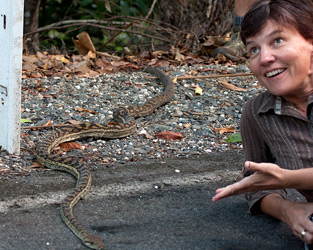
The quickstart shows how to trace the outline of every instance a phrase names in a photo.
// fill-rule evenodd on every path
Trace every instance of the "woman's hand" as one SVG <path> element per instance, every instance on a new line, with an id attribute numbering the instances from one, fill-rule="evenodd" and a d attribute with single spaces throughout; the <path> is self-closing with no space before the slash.
<path id="1" fill-rule="evenodd" d="M 313 203 L 291 203 L 290 201 L 290 204 L 286 206 L 286 207 L 282 220 L 288 224 L 288 225 L 293 231 L 295 235 L 304 241 L 308 243 L 313 243 L 313 223 L 309 218 L 309 217 L 313 212 Z M 304 234 L 301 233 L 304 232 Z"/>
<path id="2" fill-rule="evenodd" d="M 248 160 L 245 164 L 246 171 L 247 170 L 255 173 L 245 178 L 240 181 L 222 188 L 216 190 L 216 195 L 212 199 L 213 202 L 226 197 L 241 194 L 247 192 L 257 191 L 264 190 L 270 190 L 286 188 L 287 182 L 285 177 L 286 173 L 291 170 L 282 169 L 278 165 L 270 163 L 257 163 L 249 161 Z"/>

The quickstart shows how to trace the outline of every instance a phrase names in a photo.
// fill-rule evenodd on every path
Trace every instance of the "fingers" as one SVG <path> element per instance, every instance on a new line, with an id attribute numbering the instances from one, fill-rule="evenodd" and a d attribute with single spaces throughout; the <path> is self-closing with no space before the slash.
<path id="1" fill-rule="evenodd" d="M 260 163 L 256 163 L 251 161 L 247 161 L 246 160 L 245 165 L 246 170 L 251 171 L 253 172 L 258 171 L 262 168 L 260 168 Z"/>
<path id="2" fill-rule="evenodd" d="M 302 240 L 305 242 L 309 243 L 310 245 L 313 241 L 313 237 L 312 233 L 309 232 L 304 229 L 302 231 L 297 233 L 296 235 Z"/>
<path id="3" fill-rule="evenodd" d="M 225 187 L 217 189 L 216 192 L 216 194 L 212 199 L 213 202 L 220 200 L 220 199 L 235 195 L 239 194 L 235 187 L 236 186 L 236 182 L 235 184 L 229 185 Z"/>
<path id="4" fill-rule="evenodd" d="M 216 190 L 216 194 L 212 199 L 213 202 L 217 201 L 225 197 L 225 189 L 227 188 L 220 188 Z"/>

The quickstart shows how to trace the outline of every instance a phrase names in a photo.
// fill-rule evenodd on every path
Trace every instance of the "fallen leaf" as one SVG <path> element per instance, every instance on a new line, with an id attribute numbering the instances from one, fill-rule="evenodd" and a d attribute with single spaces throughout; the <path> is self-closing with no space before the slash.
<path id="1" fill-rule="evenodd" d="M 74 67 L 74 71 L 77 72 L 88 73 L 90 70 L 90 62 L 86 60 L 82 60 L 84 61 L 81 61 L 75 64 Z"/>
<path id="2" fill-rule="evenodd" d="M 96 111 L 86 109 L 82 107 L 77 107 L 76 106 L 75 111 L 86 112 L 94 114 L 98 114 L 98 112 Z"/>
<path id="3" fill-rule="evenodd" d="M 169 131 L 165 131 L 163 132 L 157 133 L 156 136 L 157 138 L 166 139 L 180 140 L 184 137 L 183 136 L 182 134 L 178 132 Z"/>
<path id="4" fill-rule="evenodd" d="M 38 58 L 34 55 L 23 55 L 22 58 L 23 62 L 28 62 L 33 63 L 38 62 Z"/>
<path id="5" fill-rule="evenodd" d="M 241 134 L 233 134 L 229 136 L 228 137 L 226 140 L 228 142 L 241 142 L 242 140 L 241 136 L 239 135 Z"/>
<path id="6" fill-rule="evenodd" d="M 101 161 L 104 163 L 109 163 L 110 161 L 110 159 L 108 158 L 106 158 Z"/>
<path id="7" fill-rule="evenodd" d="M 31 168 L 40 168 L 44 166 L 37 162 L 32 162 L 32 164 Z"/>
<path id="8" fill-rule="evenodd" d="M 53 96 L 48 94 L 44 95 L 43 94 L 43 98 L 53 98 Z"/>
<path id="9" fill-rule="evenodd" d="M 79 39 L 75 40 L 73 37 L 72 40 L 73 42 L 79 53 L 79 54 L 84 55 L 88 54 L 89 51 L 91 51 L 94 53 L 96 53 L 96 50 L 94 46 L 88 33 L 87 32 L 83 32 L 75 36 Z"/>
<path id="10" fill-rule="evenodd" d="M 218 132 L 221 134 L 228 133 L 232 133 L 236 132 L 236 130 L 230 126 L 222 128 L 215 128 L 215 127 L 213 124 L 212 127 L 213 132 L 217 133 Z"/>
<path id="11" fill-rule="evenodd" d="M 61 57 L 61 61 L 65 63 L 70 63 L 70 61 L 64 57 Z"/>
<path id="12" fill-rule="evenodd" d="M 96 54 L 97 53 L 95 53 L 90 50 L 87 55 L 88 59 L 89 58 L 95 59 L 97 57 Z"/>
<path id="13" fill-rule="evenodd" d="M 29 136 L 29 133 L 20 133 L 20 137 L 24 139 Z"/>
<path id="14" fill-rule="evenodd" d="M 41 126 L 51 126 L 52 125 L 52 121 L 50 120 L 49 120 L 44 124 Z"/>
<path id="15" fill-rule="evenodd" d="M 83 146 L 81 144 L 74 142 L 65 142 L 67 143 L 62 143 L 58 146 L 63 149 L 63 151 L 67 152 L 65 151 L 69 151 L 73 149 L 78 149 L 83 150 Z"/>
<path id="16" fill-rule="evenodd" d="M 22 67 L 23 70 L 25 71 L 29 71 L 31 72 L 37 70 L 38 66 L 31 62 L 23 62 Z"/>
<path id="17" fill-rule="evenodd" d="M 71 119 L 67 121 L 69 122 L 69 123 L 73 125 L 77 125 L 83 123 L 83 122 Z"/>
<path id="18" fill-rule="evenodd" d="M 111 13 L 111 10 L 109 0 L 105 0 L 105 7 L 107 10 L 107 11 Z"/>
<path id="19" fill-rule="evenodd" d="M 197 86 L 196 85 L 195 91 L 195 95 L 203 95 L 203 91 L 201 87 Z"/>
<path id="20" fill-rule="evenodd" d="M 145 129 L 141 129 L 138 133 L 140 135 L 146 136 L 144 137 L 147 139 L 153 139 L 153 135 L 152 137 Z"/>
<path id="21" fill-rule="evenodd" d="M 20 119 L 20 122 L 23 123 L 32 123 L 32 121 L 27 119 Z"/>
<path id="22" fill-rule="evenodd" d="M 225 87 L 231 90 L 238 91 L 248 91 L 248 89 L 244 89 L 231 84 L 225 81 L 217 81 Z"/>

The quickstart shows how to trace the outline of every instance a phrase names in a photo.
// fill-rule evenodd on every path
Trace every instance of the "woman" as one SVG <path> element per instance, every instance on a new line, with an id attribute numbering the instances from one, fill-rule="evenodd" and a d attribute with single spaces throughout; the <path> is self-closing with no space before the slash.
<path id="1" fill-rule="evenodd" d="M 313 224 L 309 218 L 313 213 L 313 24 L 313 5 L 311 0 L 261 0 L 254 4 L 245 17 L 242 24 L 241 37 L 247 49 L 250 59 L 250 69 L 261 85 L 265 87 L 267 91 L 247 102 L 244 108 L 241 121 L 241 128 L 245 157 L 245 178 L 237 183 L 218 189 L 212 200 L 215 201 L 228 196 L 245 193 L 252 213 L 263 212 L 287 223 L 296 235 L 307 243 L 313 243 Z M 308 203 L 296 203 L 286 200 L 285 188 L 296 188 L 306 199 Z"/>

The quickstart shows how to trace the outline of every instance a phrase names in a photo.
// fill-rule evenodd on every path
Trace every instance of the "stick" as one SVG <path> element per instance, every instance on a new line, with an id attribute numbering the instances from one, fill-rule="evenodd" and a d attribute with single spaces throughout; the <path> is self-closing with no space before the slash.
<path id="1" fill-rule="evenodd" d="M 207 75 L 191 76 L 175 77 L 171 77 L 178 80 L 195 79 L 199 79 L 214 78 L 231 77 L 247 76 L 251 76 L 254 74 L 250 73 L 235 73 L 233 74 L 219 74 Z M 158 77 L 150 76 L 145 76 L 145 78 L 147 78 L 154 79 Z"/>
<path id="2" fill-rule="evenodd" d="M 143 22 L 147 20 L 151 14 L 157 1 L 158 0 L 154 0 L 152 4 L 148 13 L 144 19 Z"/>

